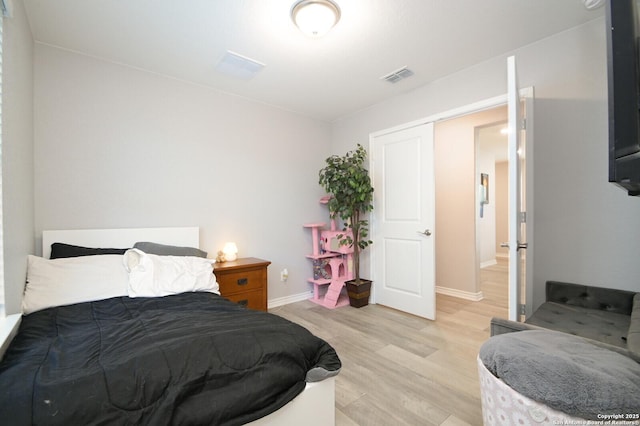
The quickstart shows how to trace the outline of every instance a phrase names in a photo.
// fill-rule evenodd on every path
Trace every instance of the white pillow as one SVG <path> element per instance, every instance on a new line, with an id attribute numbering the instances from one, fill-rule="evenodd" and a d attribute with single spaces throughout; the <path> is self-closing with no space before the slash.
<path id="1" fill-rule="evenodd" d="M 130 297 L 149 297 L 164 296 L 187 292 L 207 291 L 219 294 L 219 287 L 213 272 L 214 259 L 186 256 L 161 256 L 146 253 L 138 249 L 131 249 L 124 253 L 124 265 L 129 274 L 128 287 L 128 293 Z"/>
<path id="2" fill-rule="evenodd" d="M 127 286 L 128 280 L 127 273 L 122 263 L 123 255 L 101 255 L 51 259 L 28 255 L 27 280 L 22 303 L 22 311 L 26 315 L 36 311 L 51 307 L 105 299 L 127 295 Z"/>

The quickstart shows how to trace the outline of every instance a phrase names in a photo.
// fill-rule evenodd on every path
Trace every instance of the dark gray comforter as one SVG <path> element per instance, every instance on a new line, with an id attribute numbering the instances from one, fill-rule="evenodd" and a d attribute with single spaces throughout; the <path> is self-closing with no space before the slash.
<path id="1" fill-rule="evenodd" d="M 278 316 L 245 309 L 211 293 L 186 293 L 162 298 L 118 298 L 47 309 L 24 317 L 19 331 L 0 365 L 0 418 L 3 424 L 20 425 L 34 424 L 59 425 L 84 424 L 176 424 L 185 425 L 242 424 L 264 416 L 282 407 L 304 389 L 307 376 L 321 378 L 337 374 L 342 364 L 332 347 L 303 328 Z"/>

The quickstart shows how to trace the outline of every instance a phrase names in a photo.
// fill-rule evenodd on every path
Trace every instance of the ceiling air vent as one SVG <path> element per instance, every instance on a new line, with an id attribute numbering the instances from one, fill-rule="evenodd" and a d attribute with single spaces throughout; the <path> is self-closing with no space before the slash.
<path id="1" fill-rule="evenodd" d="M 265 64 L 247 57 L 231 51 L 227 51 L 216 67 L 217 71 L 230 76 L 245 80 L 248 80 L 252 78 L 265 67 Z"/>
<path id="2" fill-rule="evenodd" d="M 391 83 L 395 83 L 401 80 L 409 77 L 415 74 L 405 66 L 382 77 L 380 79 Z"/>

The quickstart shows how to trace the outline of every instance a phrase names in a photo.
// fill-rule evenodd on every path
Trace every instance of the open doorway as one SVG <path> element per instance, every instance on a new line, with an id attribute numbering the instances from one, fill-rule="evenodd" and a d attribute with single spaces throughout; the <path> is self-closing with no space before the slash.
<path id="1" fill-rule="evenodd" d="M 478 193 L 476 219 L 476 247 L 478 255 L 477 267 L 480 283 L 480 289 L 484 299 L 501 308 L 508 309 L 508 302 L 509 290 L 508 286 L 509 258 L 508 248 L 504 245 L 509 239 L 509 214 L 508 210 L 509 182 L 508 143 L 507 120 L 476 127 L 476 173 Z"/>
<path id="2" fill-rule="evenodd" d="M 476 147 L 476 185 L 478 192 L 476 203 L 476 240 L 479 268 L 483 269 L 496 264 L 499 259 L 508 259 L 508 249 L 500 244 L 508 240 L 508 143 L 506 130 L 507 122 L 502 121 L 476 127 L 475 143 Z"/>
<path id="3" fill-rule="evenodd" d="M 498 176 L 497 172 L 502 172 L 502 165 L 495 165 L 507 161 L 506 137 L 499 132 L 507 122 L 507 109 L 505 105 L 475 112 L 436 123 L 434 145 L 436 193 L 436 227 L 438 234 L 436 241 L 436 293 L 478 302 L 485 297 L 482 287 L 481 266 L 493 266 L 499 262 L 506 271 L 509 265 L 497 256 L 506 252 L 498 246 L 504 240 L 503 227 L 496 225 L 497 218 L 508 224 L 508 218 L 497 207 L 505 201 L 502 190 L 506 185 L 503 175 Z M 505 284 L 503 296 L 506 304 L 509 289 Z"/>
<path id="4" fill-rule="evenodd" d="M 387 300 L 380 296 L 380 288 L 388 288 L 393 294 L 413 298 L 428 298 L 431 305 L 436 298 L 439 312 L 441 295 L 451 299 L 454 305 L 473 303 L 484 299 L 480 278 L 475 219 L 478 214 L 478 184 L 480 180 L 476 168 L 476 132 L 479 127 L 506 121 L 508 115 L 506 97 L 500 96 L 372 134 L 370 138 L 371 169 L 374 177 L 377 196 L 372 221 L 372 235 L 377 242 L 372 251 L 372 275 L 375 284 L 373 301 L 400 310 L 391 299 Z M 435 183 L 425 190 L 406 190 L 406 186 L 393 185 L 383 179 L 391 175 L 384 173 L 386 159 L 395 159 L 394 155 L 379 149 L 378 145 L 387 135 L 398 134 L 425 125 L 431 125 L 432 159 L 426 171 L 433 174 Z M 385 233 L 380 224 L 386 218 L 379 216 L 395 210 L 398 204 L 384 191 L 389 188 L 405 188 L 404 193 L 409 194 L 406 205 L 415 207 L 426 199 L 433 197 L 429 204 L 435 206 L 427 221 L 411 224 L 402 238 Z M 389 252 L 386 242 L 391 239 L 405 243 L 416 240 L 416 234 L 435 242 L 435 248 L 428 252 L 434 255 L 435 268 L 406 268 L 408 257 L 398 251 L 390 251 L 398 255 L 390 268 L 386 261 L 385 253 Z M 406 282 L 424 281 L 420 278 L 425 271 L 435 275 L 435 283 L 430 285 L 429 291 L 413 292 L 406 289 Z M 401 182 L 407 181 L 404 171 L 415 171 L 411 165 L 417 160 L 419 148 L 415 155 L 397 163 L 396 181 Z M 491 311 L 492 316 L 506 317 L 520 307 L 512 303 L 511 278 L 511 268 L 505 267 L 509 272 L 506 294 L 508 301 L 504 313 Z M 408 137 L 394 142 L 395 148 L 406 146 L 418 147 L 423 145 L 420 138 Z M 522 91 L 528 106 L 533 100 L 533 88 Z M 408 269 L 419 276 L 414 280 L 400 279 Z M 525 214 L 518 215 L 518 222 L 509 220 L 509 224 L 524 222 Z M 407 222 L 405 216 L 390 218 L 399 223 Z M 509 113 L 510 135 L 516 126 Z M 510 217 L 518 210 L 509 207 Z M 414 208 L 412 217 L 423 209 Z M 490 175 L 487 183 L 490 189 L 492 180 Z M 521 167 L 521 171 L 529 172 L 529 168 Z M 495 244 L 502 242 L 496 235 Z M 463 319 L 454 315 L 456 321 Z M 478 324 L 487 322 L 479 319 Z M 532 145 L 526 144 L 526 151 Z M 523 262 L 531 259 L 528 255 Z M 510 166 L 517 163 L 509 162 Z"/>

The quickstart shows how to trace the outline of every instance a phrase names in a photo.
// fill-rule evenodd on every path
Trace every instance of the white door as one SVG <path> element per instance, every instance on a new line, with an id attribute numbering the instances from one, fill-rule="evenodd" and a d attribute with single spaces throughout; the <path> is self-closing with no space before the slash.
<path id="1" fill-rule="evenodd" d="M 520 155 L 525 152 L 521 142 L 521 134 L 523 127 L 523 119 L 521 109 L 521 102 L 517 80 L 515 57 L 511 56 L 507 59 L 508 77 L 508 147 L 509 169 L 509 239 L 508 243 L 509 251 L 509 319 L 516 321 L 520 316 L 520 305 L 524 305 L 522 297 L 524 283 L 523 270 L 525 249 L 527 245 L 524 241 L 526 221 L 526 215 L 524 211 L 524 202 L 522 180 L 522 172 L 523 160 Z"/>
<path id="2" fill-rule="evenodd" d="M 432 122 L 396 131 L 372 138 L 371 147 L 374 193 L 374 204 L 372 228 L 375 243 L 371 246 L 372 252 L 374 291 L 375 302 L 412 314 L 435 320 L 435 190 L 433 160 L 434 152 L 434 127 Z"/>

